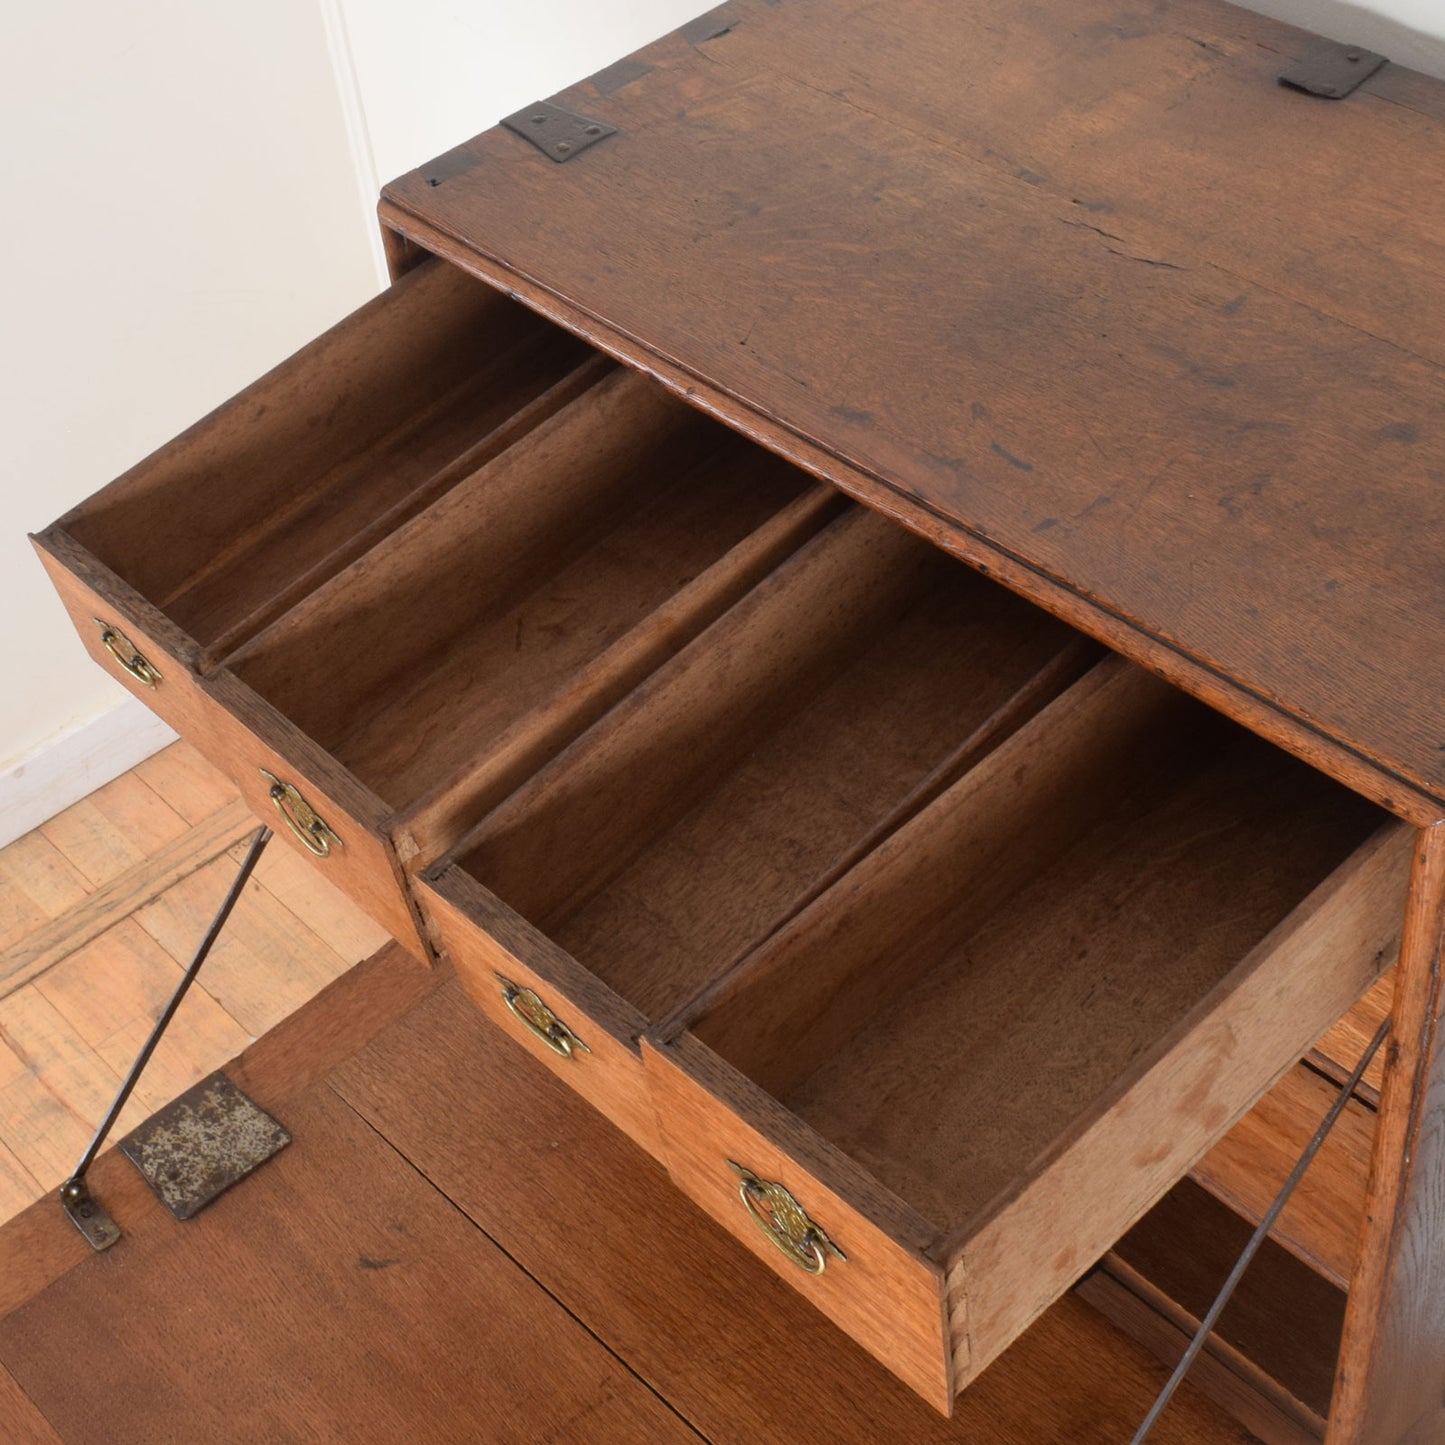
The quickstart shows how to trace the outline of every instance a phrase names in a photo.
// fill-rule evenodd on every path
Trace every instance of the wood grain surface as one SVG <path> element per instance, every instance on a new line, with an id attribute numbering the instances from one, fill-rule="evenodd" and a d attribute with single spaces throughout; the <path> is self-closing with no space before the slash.
<path id="1" fill-rule="evenodd" d="M 679 33 L 639 53 L 624 86 L 577 85 L 560 98 L 620 131 L 562 168 L 501 129 L 456 148 L 436 186 L 421 167 L 387 189 L 392 220 L 482 268 L 782 449 L 802 448 L 837 481 L 940 533 L 1101 634 L 1134 629 L 1133 652 L 1173 652 L 1195 691 L 1233 688 L 1235 712 L 1277 709 L 1291 746 L 1345 776 L 1373 769 L 1376 793 L 1417 817 L 1445 795 L 1436 701 L 1445 689 L 1445 612 L 1429 540 L 1440 528 L 1439 454 L 1445 411 L 1436 329 L 1419 325 L 1442 308 L 1440 196 L 1402 209 L 1445 152 L 1439 121 L 1367 90 L 1333 106 L 1276 84 L 1298 32 L 1240 21 L 1231 6 L 1200 0 L 1121 18 L 1107 0 L 1029 6 L 912 4 L 905 16 L 842 0 L 783 6 L 732 0 L 708 35 Z M 1300 161 L 1283 187 L 1240 158 L 1264 134 Z M 960 68 L 971 76 L 967 104 L 957 97 Z"/>
<path id="2" fill-rule="evenodd" d="M 277 611 L 349 561 L 357 550 L 427 499 L 430 482 L 586 357 L 514 304 L 445 267 L 429 265 L 377 297 L 73 511 L 66 518 L 80 544 L 212 653 L 233 648 Z"/>
<path id="3" fill-rule="evenodd" d="M 445 974 L 421 964 L 394 944 L 388 944 L 329 984 L 303 1007 L 289 1015 L 226 1066 L 231 1079 L 261 1105 L 283 1115 L 291 1098 L 323 1079 L 336 1065 L 366 1045 L 377 1033 L 429 994 Z M 0 1228 L 0 1317 L 21 1306 L 74 1268 L 96 1257 L 62 1213 L 53 1190 Z M 112 1146 L 100 1154 L 89 1177 L 94 1194 L 103 1200 L 126 1231 L 142 1228 L 164 1212 L 157 1199 L 119 1150 Z"/>
<path id="4" fill-rule="evenodd" d="M 663 1145 L 662 1154 L 673 1184 L 733 1235 L 740 1249 L 751 1254 L 873 1354 L 937 1410 L 947 1413 L 954 1394 L 955 1352 L 950 1349 L 942 1267 L 929 1249 L 937 1230 L 842 1154 L 832 1150 L 781 1106 L 739 1076 L 689 1034 L 656 1046 L 644 1039 L 643 1054 Z M 785 1189 L 846 1256 L 816 1274 L 804 1271 L 764 1236 L 740 1198 L 736 1164 Z"/>
<path id="5" fill-rule="evenodd" d="M 229 781 L 184 742 L 176 742 L 0 851 L 0 1221 L 9 1218 L 67 1176 L 194 952 L 258 824 Z M 386 944 L 387 934 L 300 858 L 280 848 L 266 852 L 211 957 L 144 1073 L 119 1124 L 122 1133 L 238 1053 L 339 975 Z"/>
<path id="6" fill-rule="evenodd" d="M 156 1440 L 427 1440 L 680 1442 L 696 1438 L 677 1416 L 479 1232 L 328 1088 L 320 1086 L 288 1101 L 283 1120 L 298 1142 L 181 1230 L 159 1227 L 131 1234 L 110 1255 L 72 1273 L 0 1323 L 0 1356 L 63 1439 L 153 1444 Z M 74 1362 L 86 1362 L 80 1384 Z"/>
<path id="7" fill-rule="evenodd" d="M 398 1027 L 385 1032 L 336 1074 L 336 1087 L 421 1171 L 709 1439 L 728 1445 L 740 1439 L 777 1439 L 804 1445 L 849 1445 L 895 1438 L 919 1445 L 956 1441 L 1120 1445 L 1142 1417 L 1164 1375 L 1160 1368 L 1076 1299 L 1065 1300 L 954 1404 L 954 1418 L 946 1420 L 819 1315 L 669 1185 L 661 1171 L 540 1069 L 522 1062 L 470 1014 L 455 985 L 449 983 Z M 1153 1438 L 1161 1442 L 1244 1441 L 1250 1437 L 1187 1387 Z"/>
<path id="8" fill-rule="evenodd" d="M 720 975 L 1066 686 L 1086 661 L 1073 634 L 871 512 L 852 507 L 491 815 L 455 849 L 458 863 L 654 1021 L 664 1018 Z"/>
<path id="9" fill-rule="evenodd" d="M 1141 1417 L 1164 1373 L 1152 1359 L 1081 1302 L 1065 1300 L 944 1419 L 807 1308 L 669 1188 L 655 1165 L 477 1019 L 454 982 L 416 1008 L 439 975 L 417 966 L 402 973 L 394 950 L 354 972 L 246 1055 L 244 1087 L 296 1130 L 292 1147 L 187 1227 L 170 1221 L 124 1161 L 105 1155 L 102 1183 L 129 1236 L 109 1257 L 91 1256 L 56 1210 L 33 1210 L 0 1233 L 0 1281 L 11 1282 L 17 1257 L 29 1262 L 31 1289 L 0 1302 L 0 1363 L 25 1396 L 0 1388 L 0 1435 L 21 1441 L 335 1438 L 359 1442 L 554 1439 L 641 1445 L 703 1436 L 721 1445 L 752 1437 L 825 1445 L 871 1445 L 875 1441 L 1118 1444 Z M 1246 1445 L 1249 1436 L 1187 1386 L 1154 1437 L 1167 1445 Z M 43 1280 L 36 1272 L 48 1238 L 66 1247 Z M 79 1348 L 95 1352 L 94 1370 L 73 1369 Z M 129 1330 L 108 1328 L 124 1311 Z"/>
<path id="10" fill-rule="evenodd" d="M 0 1424 L 10 1445 L 60 1445 L 61 1440 L 6 1368 L 0 1367 Z"/>
<path id="11" fill-rule="evenodd" d="M 1192 1168 L 1192 1177 L 1244 1217 L 1259 1222 L 1340 1091 L 1337 1085 L 1302 1064 L 1292 1069 Z M 1344 1290 L 1354 1270 L 1376 1128 L 1375 1112 L 1357 1100 L 1350 1101 L 1271 1233 L 1274 1238 Z"/>

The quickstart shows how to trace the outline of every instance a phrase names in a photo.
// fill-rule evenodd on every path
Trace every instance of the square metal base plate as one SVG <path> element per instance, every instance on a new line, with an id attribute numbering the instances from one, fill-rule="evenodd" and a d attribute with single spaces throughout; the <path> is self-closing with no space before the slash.
<path id="1" fill-rule="evenodd" d="M 217 1072 L 187 1091 L 122 1140 L 120 1146 L 176 1220 L 187 1220 L 291 1142 L 291 1136 L 278 1122 L 239 1091 L 223 1073 Z"/>

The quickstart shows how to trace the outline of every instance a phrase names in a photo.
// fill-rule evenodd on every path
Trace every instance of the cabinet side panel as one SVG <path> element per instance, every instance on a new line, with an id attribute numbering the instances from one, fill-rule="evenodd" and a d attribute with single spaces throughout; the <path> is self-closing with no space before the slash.
<path id="1" fill-rule="evenodd" d="M 1328 1439 L 1336 1445 L 1425 1445 L 1445 1438 L 1445 1038 L 1445 980 L 1442 976 L 1442 939 L 1445 935 L 1445 829 L 1440 824 L 1417 832 L 1379 1121 L 1359 1259 L 1352 1286 Z"/>

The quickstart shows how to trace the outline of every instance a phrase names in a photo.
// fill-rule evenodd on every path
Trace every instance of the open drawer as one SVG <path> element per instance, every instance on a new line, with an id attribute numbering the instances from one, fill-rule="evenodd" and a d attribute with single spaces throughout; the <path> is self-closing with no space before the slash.
<path id="1" fill-rule="evenodd" d="M 149 619 L 163 616 L 168 627 L 147 641 L 149 662 L 165 675 L 193 664 L 204 672 L 382 536 L 574 395 L 601 364 L 583 345 L 457 269 L 432 261 L 416 270 L 60 520 L 54 528 L 121 585 L 107 603 L 119 628 L 146 632 Z M 122 679 L 134 674 L 108 659 Z M 99 632 L 89 616 L 82 632 Z"/>
<path id="2" fill-rule="evenodd" d="M 842 505 L 830 491 L 465 274 L 430 261 L 195 428 L 77 509 L 36 541 L 90 651 L 235 779 L 249 802 L 412 949 L 423 951 L 403 865 L 424 862 L 722 612 Z"/>
<path id="3" fill-rule="evenodd" d="M 1078 676 L 1097 652 L 1057 622 L 874 513 L 852 506 L 463 838 L 441 864 L 417 879 L 418 896 L 478 1004 L 647 1148 L 658 1145 L 637 1039 L 729 969 Z"/>
<path id="4" fill-rule="evenodd" d="M 680 1187 L 940 1409 L 1116 1241 L 1391 963 L 1397 946 L 1412 835 L 1372 806 L 1117 658 L 1091 671 L 946 790 L 671 1023 L 643 1042 L 667 1163 Z"/>

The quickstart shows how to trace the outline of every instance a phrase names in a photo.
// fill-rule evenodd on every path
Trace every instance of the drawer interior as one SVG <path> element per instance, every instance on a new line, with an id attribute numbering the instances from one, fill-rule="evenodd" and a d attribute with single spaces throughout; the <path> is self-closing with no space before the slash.
<path id="1" fill-rule="evenodd" d="M 455 863 L 648 1018 L 662 1018 L 745 954 L 1084 670 L 1094 651 L 1066 627 L 872 512 L 851 507 L 490 816 L 453 852 Z"/>
<path id="2" fill-rule="evenodd" d="M 511 300 L 454 268 L 434 261 L 424 265 L 63 519 L 70 535 L 199 643 L 203 664 L 214 662 L 566 400 L 605 364 L 581 343 Z"/>
<path id="3" fill-rule="evenodd" d="M 1387 820 L 1374 806 L 1142 673 L 1111 658 L 1038 716 L 1007 748 L 961 780 L 736 972 L 691 1022 L 695 1036 L 949 1236 L 957 1236 L 1039 1169 L 1110 1104 L 1163 1042 L 1187 1035 L 1244 960 Z"/>
<path id="4" fill-rule="evenodd" d="M 489 756 L 512 727 L 539 714 L 620 641 L 665 656 L 749 586 L 770 529 L 785 541 L 838 505 L 803 474 L 669 396 L 647 377 L 609 367 L 556 412 L 392 532 L 235 653 L 229 667 L 395 810 L 402 812 Z M 674 606 L 676 599 L 702 595 L 697 607 Z"/>

